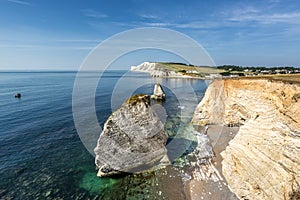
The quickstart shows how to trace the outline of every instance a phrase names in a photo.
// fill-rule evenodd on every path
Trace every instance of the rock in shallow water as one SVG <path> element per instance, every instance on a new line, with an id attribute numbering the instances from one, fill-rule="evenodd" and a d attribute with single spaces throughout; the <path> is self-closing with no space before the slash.
<path id="1" fill-rule="evenodd" d="M 21 98 L 21 93 L 17 93 L 16 95 L 15 93 L 15 98 Z"/>
<path id="2" fill-rule="evenodd" d="M 144 170 L 150 167 L 165 161 L 167 155 L 167 151 L 165 147 L 168 136 L 164 131 L 164 126 L 163 124 L 152 109 L 150 103 L 150 98 L 148 95 L 138 94 L 127 99 L 125 103 L 110 116 L 104 125 L 104 129 L 99 137 L 95 151 L 96 156 L 95 161 L 96 166 L 99 167 L 98 176 L 107 176 L 121 173 L 122 172 L 135 172 Z"/>
<path id="3" fill-rule="evenodd" d="M 166 96 L 160 84 L 158 83 L 156 84 L 155 84 L 154 88 L 153 95 L 151 95 L 151 98 L 157 100 L 165 100 Z"/>

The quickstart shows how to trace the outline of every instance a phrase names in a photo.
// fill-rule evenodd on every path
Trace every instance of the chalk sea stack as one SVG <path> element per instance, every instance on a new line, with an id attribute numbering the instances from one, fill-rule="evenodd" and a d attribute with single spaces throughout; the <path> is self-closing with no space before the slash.
<path id="1" fill-rule="evenodd" d="M 97 145 L 94 151 L 96 156 L 95 159 L 95 163 L 99 170 L 97 176 L 108 176 L 125 172 L 131 173 L 145 170 L 151 167 L 164 162 L 167 160 L 167 150 L 165 146 L 167 141 L 168 136 L 164 131 L 164 126 L 156 114 L 151 108 L 149 95 L 138 94 L 129 98 L 122 104 L 120 108 L 113 112 L 106 122 L 98 140 Z"/>
<path id="2" fill-rule="evenodd" d="M 163 90 L 161 85 L 158 83 L 156 84 L 155 84 L 154 88 L 153 95 L 151 95 L 151 98 L 157 100 L 165 100 L 166 96 Z"/>

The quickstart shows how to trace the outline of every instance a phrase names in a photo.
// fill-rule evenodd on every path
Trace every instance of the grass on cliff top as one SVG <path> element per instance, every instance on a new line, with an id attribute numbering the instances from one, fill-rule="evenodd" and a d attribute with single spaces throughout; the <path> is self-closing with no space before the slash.
<path id="1" fill-rule="evenodd" d="M 290 83 L 299 83 L 300 85 L 300 74 L 278 74 L 274 75 L 263 75 L 259 76 L 245 77 L 240 77 L 238 78 L 249 79 L 266 79 L 274 81 L 280 81 Z"/>
<path id="2" fill-rule="evenodd" d="M 158 62 L 156 66 L 160 68 L 165 69 L 172 71 L 179 72 L 183 70 L 188 71 L 196 71 L 199 73 L 204 74 L 208 74 L 221 73 L 227 71 L 222 69 L 217 69 L 216 67 L 198 66 L 189 65 L 178 63 L 168 63 Z"/>
<path id="3" fill-rule="evenodd" d="M 142 102 L 140 101 L 146 102 L 150 104 L 150 97 L 148 95 L 144 94 L 138 94 L 134 95 L 128 98 L 126 101 L 128 104 L 134 105 L 138 102 Z"/>

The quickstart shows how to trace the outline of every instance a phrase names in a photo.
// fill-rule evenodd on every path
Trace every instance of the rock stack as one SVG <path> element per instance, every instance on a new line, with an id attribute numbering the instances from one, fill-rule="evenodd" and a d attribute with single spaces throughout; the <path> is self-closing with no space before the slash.
<path id="1" fill-rule="evenodd" d="M 167 155 L 167 150 L 165 146 L 167 141 L 168 136 L 164 131 L 164 126 L 151 107 L 149 95 L 138 94 L 131 97 L 124 102 L 121 107 L 114 112 L 112 114 L 105 123 L 104 128 L 98 140 L 97 145 L 94 151 L 96 155 L 95 162 L 96 165 L 99 169 L 97 176 L 108 176 L 125 172 L 131 173 L 145 170 L 149 168 L 166 161 Z"/>
<path id="2" fill-rule="evenodd" d="M 151 98 L 157 100 L 165 100 L 166 96 L 163 90 L 161 85 L 158 83 L 156 84 L 155 84 L 154 88 L 153 95 L 151 95 Z"/>

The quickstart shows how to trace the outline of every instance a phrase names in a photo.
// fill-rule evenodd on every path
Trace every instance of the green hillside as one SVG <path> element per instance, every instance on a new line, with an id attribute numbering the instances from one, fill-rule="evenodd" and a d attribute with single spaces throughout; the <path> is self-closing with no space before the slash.
<path id="1" fill-rule="evenodd" d="M 216 67 L 198 66 L 188 65 L 181 63 L 168 63 L 158 62 L 156 67 L 163 69 L 177 72 L 181 72 L 187 74 L 195 74 L 204 75 L 220 73 L 224 72 L 227 70 L 221 69 L 219 69 Z"/>

